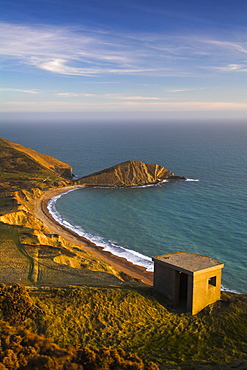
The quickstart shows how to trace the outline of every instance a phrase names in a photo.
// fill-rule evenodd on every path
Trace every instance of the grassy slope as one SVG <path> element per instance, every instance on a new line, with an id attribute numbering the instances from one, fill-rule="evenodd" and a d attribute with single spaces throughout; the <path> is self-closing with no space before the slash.
<path id="1" fill-rule="evenodd" d="M 32 295 L 36 303 L 44 312 L 39 321 L 34 323 L 33 329 L 50 337 L 54 338 L 55 342 L 62 346 L 75 343 L 97 347 L 104 345 L 108 347 L 120 347 L 128 351 L 133 351 L 146 360 L 154 361 L 160 365 L 169 362 L 175 363 L 197 361 L 214 362 L 218 363 L 229 362 L 243 358 L 247 359 L 247 296 L 236 299 L 236 296 L 224 293 L 223 300 L 211 306 L 195 316 L 189 314 L 180 315 L 167 309 L 161 297 L 154 295 L 153 289 L 141 287 L 132 289 L 124 288 L 83 288 L 58 290 L 51 292 L 45 292 Z"/>
<path id="2" fill-rule="evenodd" d="M 11 191 L 23 189 L 29 189 L 33 187 L 38 187 L 42 189 L 48 188 L 50 186 L 55 186 L 62 185 L 66 183 L 65 179 L 49 168 L 44 166 L 44 161 L 38 161 L 36 160 L 28 154 L 13 147 L 4 140 L 0 139 L 0 191 Z"/>
<path id="3" fill-rule="evenodd" d="M 30 284 L 29 276 L 31 263 L 30 259 L 23 249 L 19 241 L 19 231 L 22 229 L 17 226 L 0 225 L 0 242 L 1 246 L 0 251 L 0 282 L 3 283 L 10 283 L 8 284 L 18 283 L 26 285 Z"/>
<path id="4" fill-rule="evenodd" d="M 53 339 L 55 343 L 62 347 L 69 345 L 85 346 L 94 348 L 107 347 L 114 349 L 122 348 L 127 352 L 133 352 L 146 361 L 152 361 L 158 364 L 161 369 L 179 369 L 224 368 L 246 368 L 247 362 L 247 296 L 224 293 L 221 300 L 205 309 L 197 315 L 179 314 L 167 308 L 167 303 L 163 297 L 155 294 L 151 288 L 143 286 L 127 286 L 120 288 L 98 288 L 86 287 L 57 289 L 30 290 L 28 295 L 23 289 L 20 295 L 16 289 L 9 295 L 2 294 L 0 285 L 0 319 L 11 321 L 12 325 L 25 325 L 27 329 Z"/>
<path id="5" fill-rule="evenodd" d="M 40 230 L 38 227 L 34 228 L 27 227 L 23 225 L 10 225 L 0 222 L 0 282 L 6 284 L 13 284 L 18 283 L 27 286 L 39 286 L 46 285 L 50 286 L 79 285 L 94 285 L 98 286 L 105 285 L 121 285 L 122 281 L 117 277 L 118 273 L 105 263 L 97 259 L 92 255 L 77 248 L 76 244 L 69 243 L 65 241 L 57 235 L 51 234 L 46 230 Z M 39 238 L 43 243 L 41 244 Z"/>
<path id="6" fill-rule="evenodd" d="M 7 144 L 12 148 L 16 149 L 19 153 L 21 152 L 26 154 L 37 162 L 45 168 L 50 170 L 55 173 L 55 174 L 66 178 L 71 179 L 72 174 L 72 170 L 71 166 L 63 162 L 62 162 L 51 156 L 36 152 L 36 151 L 30 148 L 22 146 L 22 145 L 15 143 L 2 139 L 0 139 L 0 145 L 3 144 Z"/>

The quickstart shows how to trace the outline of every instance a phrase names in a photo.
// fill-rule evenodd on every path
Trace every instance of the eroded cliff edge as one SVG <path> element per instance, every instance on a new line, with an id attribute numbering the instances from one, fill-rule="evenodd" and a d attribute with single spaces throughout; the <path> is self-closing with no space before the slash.
<path id="1" fill-rule="evenodd" d="M 111 167 L 92 174 L 87 176 L 82 177 L 74 181 L 74 184 L 80 185 L 91 186 L 119 187 L 124 187 L 141 186 L 151 184 L 155 184 L 162 181 L 166 180 L 185 180 L 185 177 L 175 176 L 172 172 L 161 166 L 156 164 L 147 164 L 137 160 L 130 160 Z"/>

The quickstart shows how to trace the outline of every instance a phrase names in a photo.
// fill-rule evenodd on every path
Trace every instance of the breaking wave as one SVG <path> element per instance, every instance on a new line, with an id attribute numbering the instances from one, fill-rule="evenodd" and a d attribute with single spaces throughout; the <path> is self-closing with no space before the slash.
<path id="1" fill-rule="evenodd" d="M 86 231 L 79 226 L 73 225 L 64 219 L 56 209 L 56 201 L 62 196 L 70 192 L 77 190 L 79 188 L 74 188 L 57 195 L 51 199 L 48 203 L 47 208 L 52 217 L 59 223 L 68 229 L 74 232 L 80 236 L 90 241 L 100 247 L 105 251 L 110 252 L 114 255 L 125 259 L 135 265 L 143 267 L 149 272 L 153 272 L 154 268 L 154 264 L 152 258 L 135 251 L 116 244 L 110 240 L 106 240 L 100 236 L 94 235 Z M 165 179 L 161 182 L 156 184 L 151 184 L 140 186 L 136 186 L 132 188 L 144 188 L 156 186 L 162 186 L 163 182 L 164 184 L 170 181 Z M 186 181 L 200 181 L 197 179 L 186 179 Z M 99 188 L 106 188 L 104 187 L 96 187 Z"/>
<path id="2" fill-rule="evenodd" d="M 75 226 L 70 223 L 63 218 L 57 211 L 55 206 L 57 201 L 61 196 L 77 189 L 72 189 L 68 191 L 58 195 L 52 198 L 48 203 L 47 208 L 52 217 L 59 223 L 68 229 L 74 232 L 80 236 L 85 238 L 95 244 L 99 247 L 103 248 L 104 251 L 108 251 L 117 256 L 125 259 L 135 265 L 144 267 L 148 271 L 152 272 L 154 268 L 153 262 L 151 258 L 133 250 L 124 248 L 124 247 L 115 244 L 109 240 L 104 240 L 102 237 L 94 235 L 85 231 L 79 226 Z"/>

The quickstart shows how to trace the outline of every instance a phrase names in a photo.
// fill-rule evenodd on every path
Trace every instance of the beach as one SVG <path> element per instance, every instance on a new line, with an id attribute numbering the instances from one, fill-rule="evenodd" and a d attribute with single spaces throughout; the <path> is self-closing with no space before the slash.
<path id="1" fill-rule="evenodd" d="M 53 232 L 58 234 L 66 240 L 76 244 L 82 249 L 93 254 L 97 258 L 107 263 L 116 269 L 132 277 L 140 280 L 149 285 L 153 286 L 153 273 L 148 271 L 143 267 L 135 265 L 123 258 L 116 256 L 93 243 L 85 238 L 80 236 L 55 220 L 50 213 L 47 207 L 50 200 L 54 197 L 60 194 L 79 187 L 72 186 L 70 187 L 62 188 L 51 190 L 46 192 L 39 198 L 35 201 L 34 208 L 34 213 L 37 218 L 44 223 L 45 226 L 49 228 Z"/>

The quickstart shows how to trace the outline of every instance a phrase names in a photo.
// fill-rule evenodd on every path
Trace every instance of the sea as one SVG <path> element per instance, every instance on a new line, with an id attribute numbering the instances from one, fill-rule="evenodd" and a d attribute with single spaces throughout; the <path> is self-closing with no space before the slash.
<path id="1" fill-rule="evenodd" d="M 143 266 L 149 271 L 153 270 L 152 256 L 181 251 L 206 255 L 224 263 L 222 289 L 243 293 L 247 293 L 247 250 L 246 185 L 247 181 L 246 160 L 247 126 L 241 121 L 195 121 L 147 120 L 143 122 L 129 119 L 128 121 L 93 121 L 29 123 L 2 123 L 0 129 L 0 137 L 21 144 L 70 164 L 73 169 L 74 176 L 78 178 L 129 160 L 138 160 L 163 166 L 177 175 L 186 177 L 187 181 L 176 181 L 164 182 L 157 185 L 131 188 L 83 188 L 67 192 L 52 199 L 49 204 L 49 210 L 58 221 L 112 253 L 122 257 L 135 264 Z"/>

